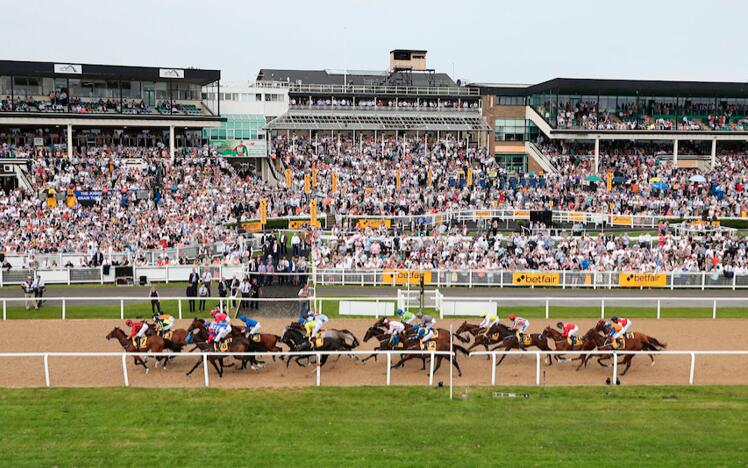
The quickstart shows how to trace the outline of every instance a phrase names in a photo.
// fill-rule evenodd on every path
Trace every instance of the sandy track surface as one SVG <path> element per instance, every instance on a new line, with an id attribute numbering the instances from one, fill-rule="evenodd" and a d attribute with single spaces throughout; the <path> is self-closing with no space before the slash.
<path id="1" fill-rule="evenodd" d="M 0 323 L 0 352 L 118 352 L 122 350 L 116 341 L 107 341 L 104 336 L 115 326 L 123 327 L 119 320 L 38 320 L 32 321 L 14 320 Z M 645 332 L 668 344 L 668 350 L 747 350 L 748 344 L 743 332 L 748 321 L 742 319 L 681 319 L 655 320 L 637 319 L 633 330 Z M 116 386 L 124 384 L 120 357 L 49 357 L 50 377 L 53 386 Z M 316 383 L 315 366 L 299 367 L 293 364 L 287 369 L 284 363 L 268 360 L 265 369 L 240 371 L 236 367 L 228 369 L 221 380 L 211 368 L 210 386 L 229 388 L 251 387 L 310 386 Z M 386 358 L 382 355 L 378 361 L 359 362 L 348 357 L 334 358 L 323 367 L 321 373 L 321 385 L 384 385 L 386 380 Z M 657 356 L 655 366 L 649 366 L 649 358 L 636 356 L 628 374 L 620 379 L 626 384 L 688 384 L 690 356 Z M 198 387 L 204 385 L 202 367 L 188 378 L 185 374 L 200 357 L 186 354 L 172 361 L 167 370 L 153 368 L 147 376 L 128 359 L 130 385 L 148 387 Z M 700 384 L 748 384 L 748 356 L 697 356 L 696 361 L 695 383 Z M 576 372 L 572 363 L 543 365 L 541 371 L 542 383 L 552 385 L 577 385 L 600 384 L 611 375 L 611 369 L 602 367 L 592 360 L 588 368 Z M 45 384 L 42 358 L 1 358 L 0 386 L 9 387 L 41 386 Z M 524 356 L 509 356 L 497 369 L 496 385 L 535 385 L 535 354 Z M 457 355 L 463 374 L 460 378 L 455 371 L 455 385 L 490 385 L 491 363 L 484 357 Z M 420 360 L 411 360 L 404 368 L 392 369 L 392 385 L 419 385 L 428 383 L 428 371 L 421 371 Z M 331 322 L 331 327 L 351 329 L 360 340 L 371 321 L 360 319 L 338 319 Z M 262 319 L 263 331 L 280 333 L 290 319 Z M 449 380 L 446 360 L 435 376 L 435 382 Z M 550 321 L 533 320 L 532 331 L 539 331 L 547 324 L 555 324 L 557 318 Z M 576 320 L 583 332 L 595 324 L 595 320 Z M 448 328 L 451 322 L 455 330 L 461 321 L 439 321 L 439 327 Z M 372 349 L 376 343 L 370 341 L 361 345 L 362 350 Z M 178 327 L 188 327 L 189 321 L 180 321 Z"/>

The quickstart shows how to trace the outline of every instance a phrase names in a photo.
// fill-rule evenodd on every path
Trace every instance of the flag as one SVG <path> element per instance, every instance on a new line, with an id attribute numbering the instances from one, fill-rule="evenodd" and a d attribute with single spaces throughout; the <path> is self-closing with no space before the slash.
<path id="1" fill-rule="evenodd" d="M 304 193 L 306 194 L 310 194 L 311 192 L 310 181 L 310 177 L 309 173 L 306 173 L 304 176 Z"/>
<path id="2" fill-rule="evenodd" d="M 292 175 L 291 170 L 292 169 L 288 168 L 285 171 L 285 184 L 287 189 L 291 189 L 292 185 Z"/>
<path id="3" fill-rule="evenodd" d="M 396 172 L 396 189 L 400 190 L 399 189 L 401 188 L 401 176 L 399 168 Z"/>
<path id="4" fill-rule="evenodd" d="M 469 167 L 467 171 L 467 184 L 468 186 L 472 186 L 473 184 L 473 171 L 471 167 Z"/>
<path id="5" fill-rule="evenodd" d="M 339 181 L 338 179 L 338 175 L 337 171 L 333 171 L 332 176 L 332 183 L 331 181 L 332 187 L 332 192 L 337 192 L 338 190 L 338 185 Z"/>
<path id="6" fill-rule="evenodd" d="M 260 199 L 260 206 L 259 208 L 260 212 L 260 223 L 263 225 L 267 224 L 267 201 L 265 198 L 261 198 L 263 199 Z"/>
<path id="7" fill-rule="evenodd" d="M 317 222 L 317 201 L 315 200 L 311 200 L 309 209 L 310 213 L 310 223 L 312 226 L 316 226 Z"/>

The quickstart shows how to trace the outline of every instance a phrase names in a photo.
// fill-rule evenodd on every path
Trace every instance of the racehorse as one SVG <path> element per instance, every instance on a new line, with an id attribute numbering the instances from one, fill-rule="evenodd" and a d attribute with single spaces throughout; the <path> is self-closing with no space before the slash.
<path id="1" fill-rule="evenodd" d="M 193 337 L 193 341 L 198 348 L 204 352 L 219 352 L 220 348 L 218 342 L 208 343 L 208 332 L 204 325 L 204 320 L 195 318 L 188 329 L 188 331 Z M 240 335 L 236 337 L 232 337 L 227 350 L 230 353 L 243 353 L 248 351 L 250 345 L 248 340 Z M 222 377 L 225 368 L 234 366 L 234 364 L 224 365 L 225 356 L 221 355 L 208 355 L 207 359 L 213 366 L 220 377 Z M 202 357 L 196 363 L 191 370 L 186 373 L 187 376 L 191 375 L 203 362 Z M 245 356 L 233 356 L 238 360 L 243 361 L 248 358 Z"/>
<path id="2" fill-rule="evenodd" d="M 277 345 L 281 342 L 281 337 L 277 335 L 266 333 L 259 333 L 254 335 L 250 335 L 247 330 L 232 326 L 230 336 L 235 337 L 241 337 L 246 338 L 249 342 L 249 352 L 282 352 L 283 350 Z M 254 363 L 252 365 L 264 364 L 263 361 L 256 360 L 253 356 L 248 359 L 244 359 L 241 368 L 245 370 L 247 361 Z M 272 360 L 275 361 L 275 356 L 272 356 Z M 283 360 L 282 355 L 280 360 Z"/>
<path id="3" fill-rule="evenodd" d="M 164 347 L 164 343 L 163 339 L 156 335 L 147 337 L 146 346 L 144 347 L 137 347 L 121 328 L 115 327 L 106 337 L 107 341 L 113 338 L 118 340 L 124 351 L 129 353 L 138 352 L 149 352 L 158 353 L 163 352 Z M 134 356 L 134 365 L 142 365 L 145 369 L 146 375 L 149 371 L 147 364 L 147 356 L 144 360 L 139 356 Z M 156 367 L 158 367 L 159 357 L 156 357 Z M 165 369 L 169 359 L 165 359 L 164 364 Z"/>
<path id="4" fill-rule="evenodd" d="M 529 342 L 519 340 L 516 333 L 512 333 L 504 338 L 499 345 L 491 349 L 492 352 L 499 348 L 504 347 L 504 351 L 508 351 L 512 349 L 516 349 L 525 350 L 526 347 L 534 346 L 545 351 L 550 351 L 547 341 L 547 337 L 545 331 L 539 334 L 536 333 L 524 335 L 525 339 L 529 338 Z M 496 365 L 498 366 L 506 358 L 507 354 L 503 354 L 501 358 Z M 548 358 L 548 365 L 552 365 L 552 359 Z"/>
<path id="5" fill-rule="evenodd" d="M 554 329 L 550 326 L 547 326 L 543 332 L 554 341 L 556 351 L 568 351 L 573 350 L 567 338 L 563 337 L 562 333 Z M 589 351 L 594 350 L 596 346 L 594 341 L 586 336 L 576 337 L 576 340 L 573 351 Z M 560 355 L 554 355 L 557 361 L 566 360 Z M 581 356 L 570 360 L 582 360 L 583 355 L 579 355 Z M 585 363 L 580 363 L 578 370 Z M 594 329 L 587 332 L 594 332 Z"/>
<path id="6" fill-rule="evenodd" d="M 377 326 L 378 322 L 371 326 L 367 331 L 363 339 L 366 343 L 369 339 L 374 338 L 378 340 L 379 344 L 374 349 L 375 351 L 380 350 L 402 350 L 412 346 L 415 340 L 405 333 L 398 334 L 398 343 L 396 347 L 391 344 L 390 335 L 387 334 L 385 330 Z M 362 359 L 362 362 L 366 362 L 373 357 L 377 361 L 377 355 L 376 353 Z M 422 370 L 425 370 L 426 357 L 422 356 Z M 401 353 L 401 358 L 404 357 Z"/>
<path id="7" fill-rule="evenodd" d="M 466 355 L 470 353 L 464 348 L 457 344 L 451 343 L 451 335 L 449 330 L 441 329 L 436 329 L 437 336 L 429 342 L 434 343 L 433 348 L 429 347 L 424 349 L 420 340 L 413 340 L 405 350 L 423 350 L 423 353 L 405 355 L 396 363 L 391 368 L 395 368 L 403 366 L 405 362 L 411 359 L 429 357 L 429 351 L 448 351 L 457 350 Z M 446 356 L 440 354 L 435 356 L 437 361 L 434 370 L 434 374 L 439 368 L 442 361 Z M 457 359 L 457 355 L 455 353 L 452 360 L 453 365 L 458 372 L 458 376 L 462 375 Z"/>
<path id="8" fill-rule="evenodd" d="M 633 338 L 639 341 L 646 342 L 657 350 L 663 350 L 668 346 L 664 343 L 661 343 L 660 341 L 653 337 L 640 332 L 629 332 L 632 334 Z M 605 333 L 605 320 L 598 320 L 594 328 L 597 332 L 601 333 Z"/>
<path id="9" fill-rule="evenodd" d="M 478 346 L 483 346 L 486 352 L 488 349 L 489 345 L 500 343 L 509 336 L 514 336 L 514 332 L 504 325 L 499 323 L 495 325 L 488 331 L 483 333 L 478 332 L 478 330 L 485 330 L 479 327 L 476 331 L 474 342 L 467 350 L 470 351 Z M 486 359 L 490 359 L 489 355 Z"/>
<path id="10" fill-rule="evenodd" d="M 182 351 L 182 348 L 188 344 L 188 338 L 189 334 L 186 329 L 173 329 L 167 332 L 168 338 L 162 332 L 160 324 L 147 322 L 148 328 L 146 332 L 146 336 L 158 336 L 163 339 L 165 348 L 177 353 Z M 174 359 L 172 356 L 170 359 Z"/>
<path id="11" fill-rule="evenodd" d="M 657 351 L 657 348 L 653 345 L 645 341 L 641 341 L 635 338 L 630 338 L 628 339 L 624 339 L 624 347 L 616 350 L 625 351 Z M 602 336 L 593 329 L 585 335 L 585 338 L 589 336 L 600 350 L 613 350 L 612 344 L 607 338 Z M 625 375 L 628 370 L 635 355 L 633 354 L 625 354 L 622 361 L 618 364 L 625 364 L 625 368 L 620 374 L 621 376 Z M 606 358 L 610 360 L 611 356 L 598 358 L 598 363 L 602 366 L 610 367 L 610 365 L 604 365 L 601 361 Z M 590 355 L 585 355 L 583 361 L 586 362 L 590 357 Z M 654 358 L 650 355 L 652 359 L 652 365 L 654 365 Z"/>
<path id="12" fill-rule="evenodd" d="M 320 332 L 321 336 L 313 338 L 314 344 L 305 338 L 293 351 L 349 351 L 355 348 L 360 344 L 356 337 L 349 330 L 339 330 L 331 329 Z M 321 367 L 327 362 L 329 355 L 325 354 L 320 356 L 319 366 Z M 296 359 L 298 365 L 302 366 L 298 361 L 303 355 Z M 286 361 L 287 368 L 291 360 L 290 359 Z"/>

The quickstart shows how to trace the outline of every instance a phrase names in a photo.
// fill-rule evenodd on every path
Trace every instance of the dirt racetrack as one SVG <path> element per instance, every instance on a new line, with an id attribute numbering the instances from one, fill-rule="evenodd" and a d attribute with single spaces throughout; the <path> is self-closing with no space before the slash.
<path id="1" fill-rule="evenodd" d="M 107 341 L 104 336 L 115 326 L 123 327 L 120 320 L 13 320 L 0 323 L 0 352 L 120 352 L 121 348 L 116 341 Z M 658 320 L 637 319 L 632 329 L 649 334 L 668 344 L 668 350 L 748 350 L 745 329 L 748 322 L 744 319 L 676 319 Z M 50 377 L 52 386 L 123 386 L 123 375 L 120 357 L 49 357 Z M 315 385 L 315 366 L 300 368 L 293 363 L 287 370 L 284 363 L 268 361 L 264 369 L 239 371 L 236 367 L 228 369 L 221 380 L 211 367 L 210 385 L 216 387 L 270 387 Z M 678 356 L 657 356 L 655 366 L 651 367 L 648 358 L 637 356 L 628 374 L 620 379 L 626 384 L 688 384 L 690 355 Z M 321 385 L 384 385 L 386 378 L 386 357 L 380 356 L 379 360 L 362 363 L 343 356 L 336 362 L 334 357 L 321 369 Z M 129 385 L 148 387 L 198 387 L 204 385 L 202 367 L 188 378 L 185 374 L 197 360 L 199 356 L 186 354 L 170 362 L 168 370 L 154 369 L 147 375 L 128 358 Z M 748 384 L 748 355 L 740 356 L 696 356 L 695 384 Z M 541 383 L 551 385 L 579 385 L 602 384 L 612 371 L 591 361 L 588 368 L 576 372 L 572 363 L 542 365 Z M 45 386 L 43 358 L 0 358 L 0 386 L 7 387 Z M 496 385 L 535 385 L 535 354 L 524 356 L 509 356 L 497 369 Z M 458 353 L 458 360 L 463 372 L 462 378 L 454 374 L 454 385 L 490 385 L 491 365 L 485 357 L 469 357 Z M 411 360 L 402 368 L 392 370 L 392 385 L 422 385 L 428 383 L 428 372 L 421 370 L 420 360 Z M 334 328 L 349 328 L 360 340 L 372 319 L 333 319 L 329 325 Z M 280 333 L 290 319 L 262 319 L 264 332 Z M 447 384 L 449 376 L 446 360 L 435 377 L 435 382 L 442 381 Z M 558 319 L 547 321 L 533 320 L 531 330 L 538 333 L 546 324 L 554 325 Z M 583 332 L 593 326 L 595 320 L 575 320 Z M 462 321 L 441 320 L 439 328 L 457 327 Z M 372 349 L 376 343 L 369 341 L 358 349 Z M 178 327 L 187 327 L 189 321 L 179 321 Z"/>

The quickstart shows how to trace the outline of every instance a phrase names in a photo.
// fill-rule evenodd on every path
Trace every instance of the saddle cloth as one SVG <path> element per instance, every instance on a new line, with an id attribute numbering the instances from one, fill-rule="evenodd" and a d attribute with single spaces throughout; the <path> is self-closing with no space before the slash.
<path id="1" fill-rule="evenodd" d="M 148 337 L 144 336 L 140 338 L 136 337 L 132 337 L 132 343 L 135 348 L 145 348 L 147 345 L 148 341 Z"/>
<path id="2" fill-rule="evenodd" d="M 431 341 L 429 341 L 425 343 L 420 343 L 420 346 L 421 350 L 434 351 L 438 350 L 437 349 L 437 343 L 434 341 L 429 340 Z"/>

